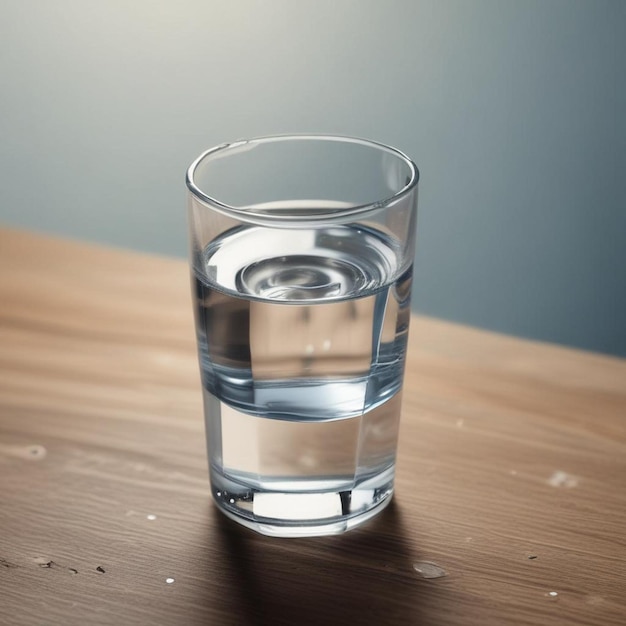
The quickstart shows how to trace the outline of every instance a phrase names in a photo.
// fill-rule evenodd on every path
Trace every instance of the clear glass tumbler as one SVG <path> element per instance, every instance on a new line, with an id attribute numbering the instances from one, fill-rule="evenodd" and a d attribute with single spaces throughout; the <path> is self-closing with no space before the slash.
<path id="1" fill-rule="evenodd" d="M 187 172 L 191 267 L 199 359 L 202 378 L 212 495 L 222 512 L 249 528 L 273 536 L 307 536 L 339 533 L 358 525 L 384 508 L 392 496 L 410 308 L 410 299 L 416 228 L 418 170 L 412 161 L 398 150 L 362 139 L 335 136 L 297 135 L 258 138 L 220 145 L 200 155 Z"/>

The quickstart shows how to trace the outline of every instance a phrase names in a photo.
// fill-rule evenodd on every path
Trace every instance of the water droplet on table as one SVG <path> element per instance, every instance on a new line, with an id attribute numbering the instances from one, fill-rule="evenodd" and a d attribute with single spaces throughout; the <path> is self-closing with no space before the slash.
<path id="1" fill-rule="evenodd" d="M 37 444 L 27 445 L 29 446 L 19 445 L 5 445 L 0 442 L 0 454 L 5 454 L 9 456 L 28 460 L 39 461 L 46 457 L 47 451 L 45 447 Z"/>
<path id="2" fill-rule="evenodd" d="M 587 595 L 586 602 L 587 604 L 594 605 L 602 604 L 604 602 L 604 598 L 599 595 L 593 594 L 588 596 Z"/>
<path id="3" fill-rule="evenodd" d="M 547 485 L 548 484 L 553 487 L 559 487 L 572 488 L 578 486 L 578 479 L 574 476 L 567 473 L 559 470 L 554 472 L 547 481 Z"/>
<path id="4" fill-rule="evenodd" d="M 443 577 L 447 575 L 446 571 L 435 563 L 427 561 L 418 561 L 413 564 L 414 569 L 422 578 L 429 579 L 434 579 Z"/>
<path id="5" fill-rule="evenodd" d="M 175 582 L 175 579 L 171 577 L 169 577 L 165 579 L 165 581 L 167 584 L 171 584 Z"/>
<path id="6" fill-rule="evenodd" d="M 157 519 L 157 516 L 153 514 L 148 514 L 146 517 L 147 520 L 153 521 Z"/>
<path id="7" fill-rule="evenodd" d="M 554 591 L 551 591 L 545 594 L 550 600 L 554 601 L 558 600 L 558 592 Z"/>
<path id="8" fill-rule="evenodd" d="M 42 446 L 38 445 L 30 446 L 29 453 L 32 458 L 36 458 L 39 459 L 45 457 L 46 453 L 46 449 Z"/>

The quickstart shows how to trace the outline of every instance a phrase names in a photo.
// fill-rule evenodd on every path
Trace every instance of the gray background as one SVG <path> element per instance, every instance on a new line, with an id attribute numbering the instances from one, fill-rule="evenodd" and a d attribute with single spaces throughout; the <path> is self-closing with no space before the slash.
<path id="1" fill-rule="evenodd" d="M 626 3 L 622 0 L 493 0 L 455 1 L 281 0 L 253 1 L 2 0 L 0 12 L 0 222 L 143 250 L 186 256 L 183 176 L 188 163 L 204 148 L 237 138 L 287 132 L 332 132 L 366 137 L 395 145 L 412 156 L 422 171 L 415 304 L 422 313 L 523 336 L 626 356 L 626 128 Z"/>

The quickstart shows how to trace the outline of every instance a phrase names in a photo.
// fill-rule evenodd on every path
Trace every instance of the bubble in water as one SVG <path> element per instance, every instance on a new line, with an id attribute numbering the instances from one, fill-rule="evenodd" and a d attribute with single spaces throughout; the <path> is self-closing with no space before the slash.
<path id="1" fill-rule="evenodd" d="M 313 456 L 305 454 L 299 457 L 299 462 L 303 467 L 307 467 L 310 468 L 315 467 L 318 463 L 317 464 L 317 459 Z"/>
<path id="2" fill-rule="evenodd" d="M 446 571 L 435 563 L 427 561 L 418 561 L 413 564 L 414 569 L 422 578 L 429 579 L 434 579 L 443 577 L 447 575 Z"/>

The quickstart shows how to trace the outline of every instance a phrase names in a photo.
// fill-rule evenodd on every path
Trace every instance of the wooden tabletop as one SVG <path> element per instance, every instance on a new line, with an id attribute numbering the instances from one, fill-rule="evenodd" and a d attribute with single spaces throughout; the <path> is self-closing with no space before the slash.
<path id="1" fill-rule="evenodd" d="M 273 539 L 242 528 L 219 514 L 210 499 L 188 274 L 184 261 L 126 252 L 6 229 L 0 230 L 0 624 L 325 624 L 477 624 L 626 624 L 626 361 L 507 337 L 419 317 L 412 322 L 394 503 L 376 519 L 342 536 L 307 539 Z"/>

